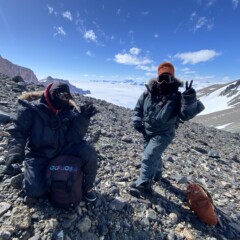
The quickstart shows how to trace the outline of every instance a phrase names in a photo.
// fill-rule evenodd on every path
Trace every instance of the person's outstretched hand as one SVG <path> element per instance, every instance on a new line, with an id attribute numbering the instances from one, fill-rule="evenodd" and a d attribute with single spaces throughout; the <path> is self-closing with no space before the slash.
<path id="1" fill-rule="evenodd" d="M 187 80 L 186 82 L 185 89 L 186 90 L 182 93 L 185 95 L 189 95 L 194 94 L 197 92 L 192 88 L 193 80 L 191 80 L 189 85 Z"/>
<path id="2" fill-rule="evenodd" d="M 80 107 L 81 114 L 85 117 L 87 118 L 91 118 L 92 117 L 98 112 L 96 108 L 94 107 L 92 103 L 86 103 L 86 104 Z"/>

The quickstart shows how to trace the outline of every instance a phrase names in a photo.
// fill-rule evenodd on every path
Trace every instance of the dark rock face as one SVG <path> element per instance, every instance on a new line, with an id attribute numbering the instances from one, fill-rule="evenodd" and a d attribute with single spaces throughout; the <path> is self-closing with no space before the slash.
<path id="1" fill-rule="evenodd" d="M 76 209 L 68 211 L 55 208 L 45 199 L 41 199 L 37 202 L 27 205 L 23 201 L 24 195 L 19 188 L 18 179 L 22 180 L 22 175 L 14 178 L 0 174 L 0 239 L 80 239 L 127 240 L 194 239 L 199 240 L 240 239 L 239 223 L 240 219 L 240 149 L 239 145 L 240 135 L 219 130 L 191 122 L 187 122 L 180 125 L 176 133 L 176 138 L 163 154 L 164 167 L 163 178 L 161 182 L 154 182 L 153 187 L 154 191 L 153 195 L 145 195 L 140 198 L 136 198 L 130 195 L 127 190 L 130 183 L 137 178 L 139 173 L 140 161 L 143 148 L 143 141 L 140 134 L 135 132 L 131 123 L 132 111 L 106 102 L 80 95 L 75 95 L 76 102 L 80 105 L 86 101 L 92 101 L 99 111 L 92 119 L 86 139 L 94 145 L 98 153 L 99 163 L 97 178 L 95 183 L 98 194 L 98 200 L 92 204 L 82 201 Z M 208 226 L 200 221 L 187 205 L 185 190 L 188 182 L 197 182 L 204 186 L 212 196 L 219 218 L 219 224 L 213 227 Z M 0 81 L 0 110 L 9 114 L 16 114 L 16 98 L 24 91 L 43 90 L 43 86 L 39 85 L 26 84 L 22 86 L 1 74 Z M 8 136 L 7 129 L 12 123 L 2 123 L 0 131 L 0 171 L 4 166 L 4 156 L 7 151 L 7 144 Z"/>
<path id="2" fill-rule="evenodd" d="M 227 95 L 229 97 L 237 93 L 238 91 L 238 89 L 240 85 L 240 80 L 237 80 L 236 82 L 232 84 L 227 87 L 226 88 L 226 89 L 222 91 L 219 95 L 221 96 L 225 96 Z"/>
<path id="3" fill-rule="evenodd" d="M 25 67 L 19 66 L 15 64 L 14 64 L 6 59 L 5 59 L 0 56 L 0 72 L 10 77 L 11 78 L 17 76 L 21 76 L 24 80 L 24 81 L 28 82 L 37 83 L 38 81 L 37 77 L 36 76 L 32 70 Z"/>

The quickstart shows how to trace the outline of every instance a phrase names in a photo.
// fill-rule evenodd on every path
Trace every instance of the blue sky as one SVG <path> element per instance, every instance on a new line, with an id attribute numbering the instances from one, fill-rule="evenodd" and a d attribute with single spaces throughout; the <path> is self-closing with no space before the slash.
<path id="1" fill-rule="evenodd" d="M 200 81 L 232 81 L 240 78 L 240 0 L 170 0 L 166 1 L 160 0 L 113 0 L 41 0 L 37 1 L 29 0 L 0 0 L 0 55 L 16 64 L 32 69 L 40 80 L 48 76 L 70 80 L 70 82 L 80 82 L 84 80 L 119 80 L 132 79 L 146 82 L 150 78 L 156 76 L 158 64 L 165 60 L 170 61 L 176 66 L 176 76 L 183 80 L 194 79 Z"/>

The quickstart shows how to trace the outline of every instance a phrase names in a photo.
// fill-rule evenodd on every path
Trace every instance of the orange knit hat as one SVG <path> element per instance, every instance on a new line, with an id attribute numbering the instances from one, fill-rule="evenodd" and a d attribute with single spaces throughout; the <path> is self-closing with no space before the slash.
<path id="1" fill-rule="evenodd" d="M 167 62 L 164 62 L 160 64 L 158 68 L 158 76 L 162 74 L 169 74 L 173 76 L 174 78 L 174 67 L 171 63 Z"/>

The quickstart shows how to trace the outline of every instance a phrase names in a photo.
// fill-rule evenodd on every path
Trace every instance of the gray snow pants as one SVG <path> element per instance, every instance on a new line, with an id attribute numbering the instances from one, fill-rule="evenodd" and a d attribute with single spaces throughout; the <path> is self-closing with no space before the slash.
<path id="1" fill-rule="evenodd" d="M 136 181 L 136 186 L 138 186 L 145 182 L 148 182 L 153 180 L 156 174 L 161 174 L 163 166 L 162 161 L 162 154 L 171 142 L 173 139 L 175 135 L 175 131 L 170 131 L 172 132 L 167 132 L 167 134 L 163 134 L 156 136 L 153 137 L 149 139 L 146 139 L 145 146 L 142 156 L 141 162 L 141 166 L 140 175 Z"/>
<path id="2" fill-rule="evenodd" d="M 33 157 L 29 154 L 27 154 L 24 164 L 25 164 L 24 178 L 23 183 L 23 187 L 25 194 L 29 197 L 34 197 L 36 198 L 44 196 L 47 191 L 47 184 L 45 179 L 46 169 L 50 161 L 49 159 L 38 157 Z M 60 154 L 63 155 L 72 155 L 81 158 L 82 162 L 82 170 L 84 175 L 83 188 L 83 192 L 85 192 L 92 188 L 97 172 L 97 154 L 94 148 L 87 143 L 86 141 L 82 141 L 80 144 L 76 144 L 70 145 Z"/>

